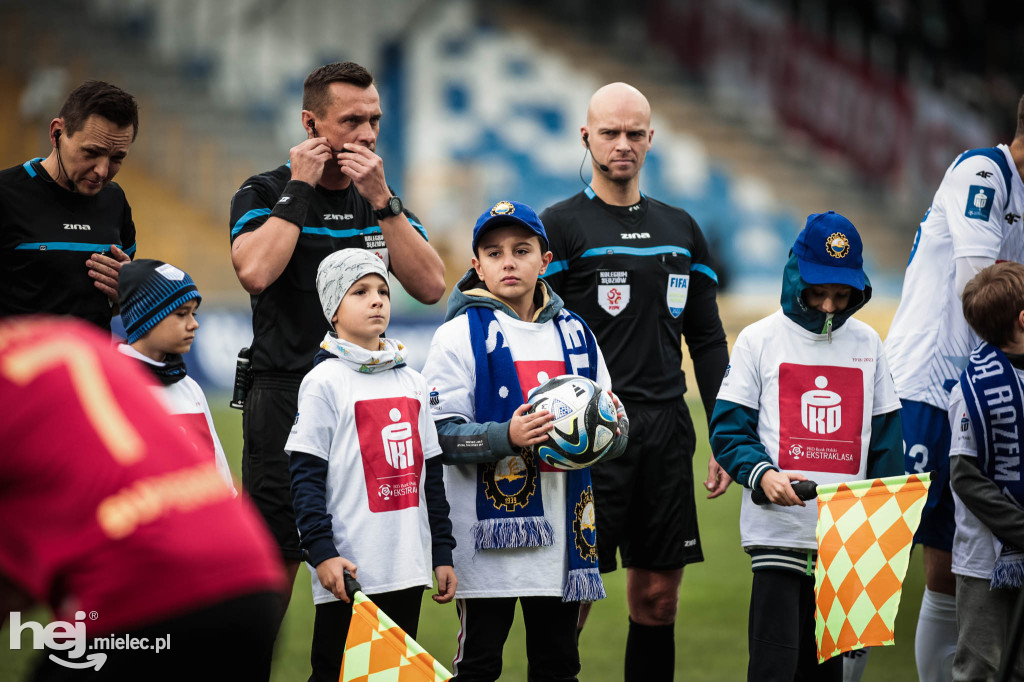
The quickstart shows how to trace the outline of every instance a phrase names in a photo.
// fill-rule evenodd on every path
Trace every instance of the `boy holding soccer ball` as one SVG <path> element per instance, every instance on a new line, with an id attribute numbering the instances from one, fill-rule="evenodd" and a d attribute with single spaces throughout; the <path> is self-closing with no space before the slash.
<path id="1" fill-rule="evenodd" d="M 753 576 L 750 606 L 748 681 L 811 679 L 837 682 L 843 679 L 843 657 L 836 657 L 819 665 L 816 660 L 814 574 L 816 555 L 816 505 L 806 505 L 795 493 L 791 481 L 813 480 L 822 484 L 903 474 L 900 405 L 877 332 L 851 317 L 871 299 L 871 286 L 863 270 L 863 249 L 859 234 L 848 219 L 831 211 L 810 216 L 796 241 L 783 274 L 782 309 L 744 329 L 735 342 L 711 421 L 711 444 L 717 461 L 736 481 L 744 485 L 740 525 L 742 545 L 751 556 Z M 750 493 L 761 488 L 772 504 L 755 505 Z"/>
<path id="2" fill-rule="evenodd" d="M 610 379 L 601 353 L 590 330 L 576 315 L 564 309 L 558 295 L 540 278 L 552 259 L 544 226 L 529 205 L 503 200 L 481 215 L 474 228 L 472 266 L 449 297 L 446 320 L 434 336 L 424 371 L 430 391 L 430 405 L 438 429 L 456 546 L 454 562 L 459 578 L 456 599 L 461 625 L 454 669 L 457 680 L 496 680 L 500 676 L 503 646 L 512 622 L 517 599 L 521 602 L 526 629 L 527 653 L 532 680 L 575 680 L 580 670 L 576 628 L 580 600 L 597 600 L 606 596 L 597 567 L 593 496 L 587 468 L 563 472 L 538 461 L 535 447 L 549 440 L 553 417 L 546 409 L 528 413 L 527 395 L 550 378 L 576 373 L 610 390 Z M 613 440 L 605 457 L 618 456 L 626 446 L 625 436 Z M 620 428 L 625 433 L 625 418 L 620 409 Z"/>

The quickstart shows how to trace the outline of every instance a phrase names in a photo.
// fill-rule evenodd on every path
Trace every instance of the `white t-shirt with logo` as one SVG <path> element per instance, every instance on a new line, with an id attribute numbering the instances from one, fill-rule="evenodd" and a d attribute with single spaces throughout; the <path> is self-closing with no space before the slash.
<path id="1" fill-rule="evenodd" d="M 427 393 L 423 376 L 408 366 L 371 374 L 356 372 L 339 360 L 329 359 L 315 366 L 304 378 L 299 390 L 298 413 L 285 447 L 286 452 L 304 452 L 328 461 L 326 510 L 331 514 L 335 545 L 340 555 L 356 563 L 364 593 L 371 594 L 432 585 L 431 541 L 423 482 L 425 460 L 440 454 L 435 427 L 427 410 Z M 319 583 L 315 568 L 310 566 L 314 603 L 319 604 L 337 599 Z"/>
<path id="2" fill-rule="evenodd" d="M 956 527 L 952 548 L 952 573 L 989 580 L 995 563 L 1003 544 L 963 503 L 953 489 Z M 978 457 L 978 447 L 972 423 L 967 412 L 960 382 L 953 387 L 950 397 L 949 416 L 951 431 L 950 457 L 959 456 Z M 1024 378 L 1024 371 L 1016 369 L 1018 377 Z"/>
<path id="3" fill-rule="evenodd" d="M 228 463 L 214 425 L 207 401 L 201 387 L 190 377 L 186 376 L 169 386 L 153 385 L 153 393 L 185 434 L 189 441 L 197 451 L 212 453 L 218 473 L 237 495 Z M 127 344 L 119 344 L 118 349 L 122 354 L 150 365 L 161 367 L 165 364 L 154 361 Z"/>
<path id="4" fill-rule="evenodd" d="M 456 598 L 527 596 L 561 596 L 567 572 L 566 533 L 566 473 L 541 470 L 539 478 L 544 513 L 554 532 L 554 543 L 547 547 L 475 550 L 471 529 L 477 521 L 477 465 L 445 466 L 445 480 L 456 546 L 454 553 L 454 568 L 459 581 Z M 476 423 L 474 404 L 476 373 L 467 315 L 460 315 L 440 326 L 434 336 L 423 372 L 431 392 L 431 412 L 435 420 L 457 417 Z M 526 394 L 548 379 L 566 373 L 559 331 L 554 321 L 542 323 L 525 322 L 495 310 L 495 316 L 510 347 L 521 385 L 508 388 Z M 599 349 L 596 382 L 606 389 L 611 389 L 611 380 Z M 527 488 L 513 491 L 521 496 L 534 494 Z M 513 487 L 527 478 L 509 479 Z"/>
<path id="5" fill-rule="evenodd" d="M 787 318 L 781 310 L 745 328 L 735 342 L 726 374 L 717 397 L 758 411 L 758 435 L 773 463 L 784 472 L 801 473 L 820 485 L 866 478 L 872 417 L 899 409 L 900 405 L 884 354 L 881 339 L 871 327 L 851 317 L 833 333 L 831 344 L 826 336 L 809 332 Z M 751 502 L 751 489 L 743 487 L 740 525 L 742 545 L 810 549 L 816 548 L 815 529 L 818 511 L 813 500 L 804 507 L 760 506 Z"/>
<path id="6" fill-rule="evenodd" d="M 1008 197 L 1007 184 L 997 163 L 984 155 L 969 156 L 958 164 L 960 157 L 949 167 L 920 226 L 906 272 L 899 306 L 889 330 L 885 345 L 901 399 L 923 402 L 945 410 L 948 406 L 949 394 L 945 387 L 955 381 L 966 366 L 969 353 L 979 341 L 964 319 L 955 283 L 955 259 L 970 257 L 1024 262 L 1024 233 L 1021 215 L 1024 210 L 1024 185 L 1006 145 L 999 145 L 1011 171 Z"/>

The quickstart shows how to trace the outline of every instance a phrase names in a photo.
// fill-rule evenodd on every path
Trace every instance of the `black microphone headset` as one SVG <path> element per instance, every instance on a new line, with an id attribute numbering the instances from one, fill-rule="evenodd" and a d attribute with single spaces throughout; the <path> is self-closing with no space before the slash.
<path id="1" fill-rule="evenodd" d="M 77 189 L 75 185 L 71 180 L 62 162 L 59 143 L 62 133 L 62 129 L 57 129 L 54 133 L 55 147 L 60 171 L 62 171 L 67 181 L 68 188 L 72 193 L 77 192 Z M 59 176 L 58 174 L 57 181 L 59 185 Z"/>
<path id="2" fill-rule="evenodd" d="M 593 154 L 589 144 L 589 133 L 584 132 L 582 138 L 587 150 L 585 153 L 580 165 L 579 172 L 579 176 L 584 185 L 589 186 L 589 185 L 584 178 L 582 172 L 583 165 L 585 161 L 588 151 L 597 165 L 603 172 L 609 172 L 609 167 L 597 161 L 593 156 Z"/>
<path id="3" fill-rule="evenodd" d="M 593 158 L 592 150 L 590 149 L 589 140 L 589 133 L 584 132 L 583 135 L 583 140 L 585 145 L 587 149 L 591 154 L 592 158 Z M 609 167 L 601 163 L 594 158 L 594 160 L 599 168 L 604 172 L 609 172 Z"/>

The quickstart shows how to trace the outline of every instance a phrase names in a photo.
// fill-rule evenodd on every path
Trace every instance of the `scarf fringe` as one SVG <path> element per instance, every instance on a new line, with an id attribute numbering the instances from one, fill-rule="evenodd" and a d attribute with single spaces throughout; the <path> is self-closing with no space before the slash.
<path id="1" fill-rule="evenodd" d="M 550 546 L 554 543 L 554 531 L 549 521 L 543 517 L 511 517 L 482 519 L 473 524 L 471 531 L 476 549 L 501 549 Z"/>
<path id="2" fill-rule="evenodd" d="M 562 598 L 562 602 L 579 602 L 583 601 L 592 602 L 605 598 L 606 594 L 598 568 L 584 568 L 569 571 Z"/>
<path id="3" fill-rule="evenodd" d="M 995 562 L 990 582 L 990 589 L 1013 588 L 1020 588 L 1024 583 L 1024 553 L 1016 549 L 1004 548 Z"/>

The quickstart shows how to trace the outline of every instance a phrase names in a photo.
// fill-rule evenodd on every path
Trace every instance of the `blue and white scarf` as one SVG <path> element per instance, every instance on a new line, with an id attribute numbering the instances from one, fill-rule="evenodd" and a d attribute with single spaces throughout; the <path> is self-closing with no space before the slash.
<path id="1" fill-rule="evenodd" d="M 1001 491 L 1019 506 L 1024 506 L 1024 483 L 1018 475 L 1007 475 L 1008 471 L 1016 474 L 1021 471 L 1021 427 L 1024 423 L 1024 391 L 1019 377 L 1004 353 L 990 344 L 982 343 L 970 356 L 968 365 L 961 376 L 960 383 L 978 446 L 979 465 L 984 474 L 997 485 Z M 990 584 L 991 588 L 1016 588 L 1024 585 L 1024 554 L 1020 549 L 1002 542 L 1002 548 L 994 566 Z"/>
<path id="2" fill-rule="evenodd" d="M 476 549 L 500 550 L 509 548 L 549 546 L 554 542 L 554 531 L 544 515 L 539 467 L 536 459 L 526 448 L 518 454 L 493 463 L 477 465 L 477 520 L 472 529 Z M 520 384 L 509 345 L 492 309 L 472 306 L 466 310 L 476 370 L 475 417 L 477 422 L 507 422 L 522 403 Z M 567 548 L 569 571 L 563 593 L 563 601 L 594 601 L 605 597 L 604 587 L 598 571 L 592 489 L 589 468 L 557 473 L 567 476 L 566 514 Z M 559 311 L 554 320 L 561 337 L 566 372 L 596 380 L 597 364 L 597 345 L 592 333 L 578 316 L 564 309 Z"/>

